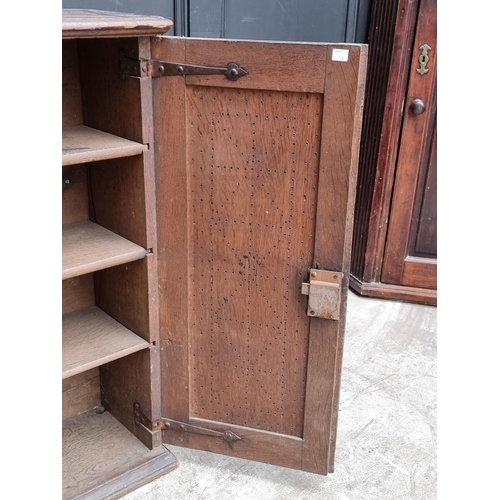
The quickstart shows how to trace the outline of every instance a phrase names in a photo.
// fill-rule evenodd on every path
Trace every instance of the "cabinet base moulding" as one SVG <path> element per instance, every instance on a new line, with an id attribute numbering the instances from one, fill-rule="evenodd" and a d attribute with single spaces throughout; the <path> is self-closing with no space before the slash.
<path id="1" fill-rule="evenodd" d="M 351 289 L 363 296 L 412 302 L 430 305 L 437 305 L 437 290 L 421 288 L 393 285 L 379 282 L 367 283 L 362 282 L 351 275 L 349 283 Z"/>

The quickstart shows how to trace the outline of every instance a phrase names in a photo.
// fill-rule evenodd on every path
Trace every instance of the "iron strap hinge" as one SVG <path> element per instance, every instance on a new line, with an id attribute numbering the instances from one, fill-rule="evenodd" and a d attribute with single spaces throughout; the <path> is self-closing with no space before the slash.
<path id="1" fill-rule="evenodd" d="M 172 430 L 217 437 L 221 438 L 226 442 L 230 444 L 241 439 L 237 434 L 228 429 L 224 431 L 218 431 L 197 425 L 187 423 L 163 417 L 153 423 L 143 414 L 139 403 L 135 402 L 133 407 L 134 409 L 134 423 L 141 426 L 151 433 L 161 430 Z"/>
<path id="2" fill-rule="evenodd" d="M 180 431 L 210 436 L 219 437 L 228 443 L 231 443 L 235 441 L 241 440 L 241 438 L 229 429 L 222 431 L 218 431 L 197 425 L 190 424 L 162 417 L 160 420 L 162 430 L 169 430 Z"/>
<path id="3" fill-rule="evenodd" d="M 308 295 L 308 302 L 307 315 L 313 317 L 334 320 L 338 320 L 340 307 L 341 295 L 341 289 L 343 273 L 336 271 L 329 271 L 317 269 L 311 269 L 309 283 L 302 283 L 301 291 L 303 295 Z"/>
<path id="4" fill-rule="evenodd" d="M 236 81 L 241 77 L 247 75 L 248 71 L 242 68 L 238 63 L 230 62 L 224 67 L 196 65 L 155 60 L 140 60 L 127 57 L 122 49 L 119 54 L 120 70 L 120 77 L 123 79 L 127 77 L 151 77 L 197 75 L 225 75 L 230 81 Z"/>

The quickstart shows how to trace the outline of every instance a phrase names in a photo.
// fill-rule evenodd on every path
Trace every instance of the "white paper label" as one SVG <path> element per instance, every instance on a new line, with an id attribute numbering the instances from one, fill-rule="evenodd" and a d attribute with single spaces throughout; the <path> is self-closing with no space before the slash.
<path id="1" fill-rule="evenodd" d="M 348 57 L 349 51 L 346 49 L 333 49 L 332 52 L 332 61 L 337 61 L 346 62 L 348 61 Z"/>

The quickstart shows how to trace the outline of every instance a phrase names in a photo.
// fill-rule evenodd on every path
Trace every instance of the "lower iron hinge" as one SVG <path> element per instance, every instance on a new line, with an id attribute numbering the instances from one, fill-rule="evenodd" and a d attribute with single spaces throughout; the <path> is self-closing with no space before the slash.
<path id="1" fill-rule="evenodd" d="M 162 425 L 162 430 L 172 430 L 217 437 L 221 438 L 229 444 L 242 439 L 229 429 L 222 431 L 218 431 L 197 425 L 182 422 L 162 417 L 160 420 Z"/>
<path id="2" fill-rule="evenodd" d="M 167 418 L 162 418 L 154 422 L 152 422 L 142 413 L 140 405 L 137 401 L 134 405 L 134 420 L 136 425 L 140 425 L 146 429 L 149 433 L 161 430 L 171 430 L 211 436 L 220 438 L 232 446 L 233 442 L 241 440 L 241 438 L 229 429 L 222 431 L 218 431 L 197 425 L 187 423 Z"/>

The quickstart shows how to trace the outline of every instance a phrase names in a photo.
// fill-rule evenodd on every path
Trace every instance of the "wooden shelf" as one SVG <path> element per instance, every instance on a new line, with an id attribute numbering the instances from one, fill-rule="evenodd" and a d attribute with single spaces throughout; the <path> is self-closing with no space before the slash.
<path id="1" fill-rule="evenodd" d="M 85 221 L 64 225 L 62 233 L 62 279 L 66 279 L 137 260 L 144 258 L 146 254 L 146 250 L 138 245 L 90 221 Z"/>
<path id="2" fill-rule="evenodd" d="M 109 412 L 99 414 L 88 412 L 66 420 L 62 426 L 63 439 L 62 456 L 63 482 L 62 499 L 118 498 L 138 487 L 176 468 L 178 463 L 175 457 L 166 449 L 162 447 L 150 450 L 121 425 Z"/>
<path id="3" fill-rule="evenodd" d="M 67 127 L 63 128 L 62 133 L 62 166 L 91 162 L 137 155 L 148 149 L 147 146 L 95 129 L 81 125 L 83 126 Z"/>
<path id="4" fill-rule="evenodd" d="M 62 320 L 62 378 L 64 379 L 125 356 L 132 353 L 149 347 L 149 343 L 119 323 L 97 307 L 92 307 L 63 315 Z"/>

